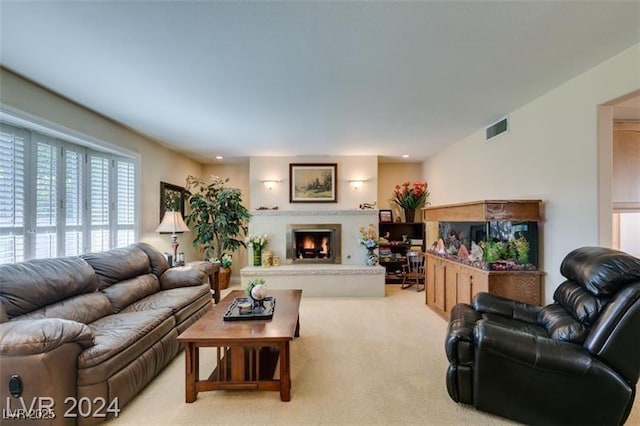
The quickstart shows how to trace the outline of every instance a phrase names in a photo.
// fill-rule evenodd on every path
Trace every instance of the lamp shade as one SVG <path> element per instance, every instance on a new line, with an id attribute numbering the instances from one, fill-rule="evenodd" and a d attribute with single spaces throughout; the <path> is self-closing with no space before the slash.
<path id="1" fill-rule="evenodd" d="M 156 232 L 161 233 L 169 233 L 173 234 L 185 232 L 191 231 L 190 230 L 184 221 L 180 212 L 178 211 L 166 211 L 162 220 L 159 226 L 157 227 Z"/>

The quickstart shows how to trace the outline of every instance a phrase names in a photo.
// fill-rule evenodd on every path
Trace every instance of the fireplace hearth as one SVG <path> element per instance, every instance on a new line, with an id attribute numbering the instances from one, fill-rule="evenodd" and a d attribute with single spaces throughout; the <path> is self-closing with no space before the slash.
<path id="1" fill-rule="evenodd" d="M 286 264 L 316 263 L 341 264 L 341 224 L 291 224 L 287 225 L 286 248 Z"/>

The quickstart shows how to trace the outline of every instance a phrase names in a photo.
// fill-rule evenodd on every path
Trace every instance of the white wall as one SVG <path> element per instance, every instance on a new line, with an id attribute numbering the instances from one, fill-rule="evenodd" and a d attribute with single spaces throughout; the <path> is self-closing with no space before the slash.
<path id="1" fill-rule="evenodd" d="M 74 132 L 85 135 L 136 154 L 140 159 L 140 167 L 139 206 L 142 212 L 138 230 L 139 240 L 148 242 L 163 251 L 170 251 L 168 236 L 156 234 L 155 230 L 159 223 L 160 181 L 185 186 L 185 177 L 189 174 L 199 174 L 203 171 L 201 164 L 181 154 L 166 148 L 112 121 L 28 81 L 0 67 L 0 103 L 3 108 L 9 108 L 68 129 Z M 180 244 L 179 251 L 184 251 L 187 262 L 201 257 L 192 247 L 190 232 L 177 237 Z"/>
<path id="2" fill-rule="evenodd" d="M 542 199 L 544 203 L 544 222 L 541 227 L 543 253 L 541 268 L 546 272 L 545 299 L 550 302 L 555 289 L 562 281 L 559 271 L 560 262 L 568 252 L 580 246 L 600 244 L 599 229 L 605 227 L 611 228 L 611 197 L 599 197 L 599 185 L 611 185 L 611 177 L 600 179 L 598 163 L 598 106 L 640 88 L 640 43 L 562 85 L 510 114 L 510 132 L 486 143 L 480 130 L 425 161 L 423 173 L 430 186 L 432 205 L 487 199 Z"/>
<path id="3" fill-rule="evenodd" d="M 251 157 L 250 162 L 250 207 L 254 210 L 260 207 L 272 208 L 277 206 L 279 210 L 340 210 L 357 209 L 361 203 L 370 203 L 377 202 L 378 173 L 377 156 L 342 156 L 338 157 L 325 156 L 321 157 Z M 289 163 L 337 163 L 337 203 L 289 203 L 289 167 Z M 282 181 L 270 191 L 260 182 L 263 180 L 278 180 Z M 352 188 L 348 181 L 357 179 L 364 180 L 363 186 L 356 190 Z"/>

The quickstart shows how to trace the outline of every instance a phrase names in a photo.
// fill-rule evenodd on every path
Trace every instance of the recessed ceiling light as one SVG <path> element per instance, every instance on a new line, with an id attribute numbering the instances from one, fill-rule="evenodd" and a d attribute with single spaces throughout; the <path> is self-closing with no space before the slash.
<path id="1" fill-rule="evenodd" d="M 219 155 L 215 157 L 217 160 L 222 160 L 223 158 L 224 157 Z"/>
<path id="2" fill-rule="evenodd" d="M 402 158 L 408 158 L 411 156 L 409 154 L 406 154 L 402 155 Z"/>

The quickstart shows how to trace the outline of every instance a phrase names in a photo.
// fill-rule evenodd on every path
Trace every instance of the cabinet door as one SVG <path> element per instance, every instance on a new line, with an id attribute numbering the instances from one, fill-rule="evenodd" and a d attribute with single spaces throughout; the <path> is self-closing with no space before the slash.
<path id="1" fill-rule="evenodd" d="M 435 275 L 434 298 L 434 305 L 441 310 L 445 312 L 445 291 L 446 267 L 442 262 L 438 260 L 435 266 Z"/>
<path id="2" fill-rule="evenodd" d="M 457 284 L 458 270 L 457 266 L 449 264 L 445 269 L 445 304 L 444 309 L 446 313 L 450 313 L 452 309 L 457 303 Z"/>
<path id="3" fill-rule="evenodd" d="M 465 303 L 470 304 L 473 296 L 473 275 L 464 269 L 460 269 L 457 279 L 457 299 L 459 303 Z"/>
<path id="4" fill-rule="evenodd" d="M 471 293 L 471 299 L 476 294 L 480 292 L 488 292 L 489 290 L 488 279 L 488 275 L 484 274 L 484 273 L 473 270 L 472 269 L 470 273 Z"/>
<path id="5" fill-rule="evenodd" d="M 426 304 L 431 306 L 435 305 L 435 296 L 436 274 L 436 265 L 437 261 L 431 257 L 427 257 L 427 264 L 425 269 L 426 279 L 426 290 L 425 292 Z"/>

